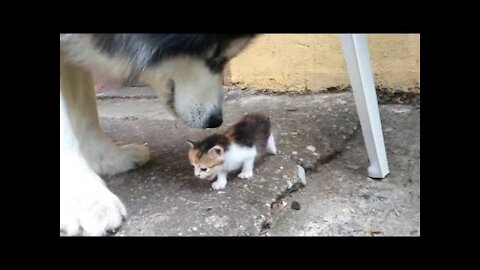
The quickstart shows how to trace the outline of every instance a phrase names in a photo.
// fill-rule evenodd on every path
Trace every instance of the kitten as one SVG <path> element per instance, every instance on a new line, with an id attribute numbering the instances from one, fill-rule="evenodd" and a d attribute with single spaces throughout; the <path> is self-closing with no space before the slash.
<path id="1" fill-rule="evenodd" d="M 190 146 L 188 154 L 189 161 L 194 167 L 194 173 L 197 178 L 211 180 L 217 177 L 216 181 L 212 183 L 212 188 L 216 190 L 224 189 L 227 183 L 227 174 L 241 168 L 241 172 L 238 175 L 239 178 L 245 179 L 253 176 L 253 169 L 255 158 L 257 155 L 257 146 L 265 149 L 268 154 L 276 154 L 277 152 L 273 136 L 270 129 L 271 125 L 268 116 L 256 113 L 254 114 L 247 114 L 236 123 L 228 128 L 223 134 L 215 134 L 208 137 L 199 142 L 187 141 Z"/>

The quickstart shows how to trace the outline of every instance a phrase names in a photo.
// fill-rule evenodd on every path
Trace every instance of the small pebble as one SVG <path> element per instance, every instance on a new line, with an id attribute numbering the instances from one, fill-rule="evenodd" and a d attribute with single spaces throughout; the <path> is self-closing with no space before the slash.
<path id="1" fill-rule="evenodd" d="M 291 181 L 287 180 L 287 189 L 290 189 L 293 185 L 293 183 Z"/>
<path id="2" fill-rule="evenodd" d="M 411 110 L 407 108 L 396 108 L 392 110 L 394 111 L 393 112 L 397 114 L 409 113 Z"/>
<path id="3" fill-rule="evenodd" d="M 312 152 L 315 152 L 316 150 L 316 148 L 314 146 L 310 145 L 306 147 L 306 149 Z"/>
<path id="4" fill-rule="evenodd" d="M 296 210 L 300 210 L 301 207 L 299 202 L 295 201 L 293 201 L 291 205 L 292 209 Z"/>
<path id="5" fill-rule="evenodd" d="M 354 170 L 357 170 L 361 167 L 356 165 L 351 164 L 347 164 L 349 165 L 346 165 L 346 167 Z"/>
<path id="6" fill-rule="evenodd" d="M 306 185 L 306 175 L 305 170 L 302 166 L 298 165 L 297 166 L 297 170 L 298 176 L 300 179 L 300 183 L 303 183 L 301 184 Z"/>

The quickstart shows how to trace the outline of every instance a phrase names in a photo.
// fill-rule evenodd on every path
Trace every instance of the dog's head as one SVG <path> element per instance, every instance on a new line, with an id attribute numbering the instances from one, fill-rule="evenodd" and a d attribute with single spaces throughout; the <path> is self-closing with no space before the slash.
<path id="1" fill-rule="evenodd" d="M 187 125 L 196 128 L 214 128 L 219 126 L 223 123 L 222 108 L 223 97 L 222 78 L 222 71 L 227 62 L 241 52 L 256 35 L 248 34 L 223 35 L 203 34 L 60 34 L 60 50 L 66 58 L 95 72 L 101 77 L 109 77 L 115 80 L 127 80 L 131 83 L 140 82 L 149 84 L 170 111 Z"/>
<path id="2" fill-rule="evenodd" d="M 223 121 L 222 109 L 223 97 L 222 72 L 227 62 L 241 52 L 253 37 L 253 35 L 140 35 L 134 42 L 138 42 L 140 36 L 143 43 L 139 43 L 133 63 L 133 74 L 141 74 L 138 79 L 151 85 L 156 92 L 159 98 L 174 115 L 187 125 L 194 128 L 215 128 L 220 126 Z M 141 72 L 135 72 L 136 68 Z"/>
<path id="3" fill-rule="evenodd" d="M 196 128 L 215 128 L 221 125 L 223 120 L 222 113 L 223 94 L 222 77 L 221 71 L 213 71 L 208 67 L 203 59 L 197 57 L 183 56 L 177 56 L 163 63 L 154 69 L 149 73 L 145 73 L 145 77 L 148 77 L 147 81 L 155 90 L 159 98 L 174 115 L 188 126 Z"/>

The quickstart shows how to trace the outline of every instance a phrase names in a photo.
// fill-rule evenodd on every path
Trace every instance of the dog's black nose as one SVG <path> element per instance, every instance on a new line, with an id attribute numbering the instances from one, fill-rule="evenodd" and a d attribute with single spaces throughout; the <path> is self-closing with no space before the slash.
<path id="1" fill-rule="evenodd" d="M 222 125 L 223 121 L 223 116 L 221 111 L 219 110 L 218 110 L 209 117 L 207 124 L 207 128 L 216 128 Z"/>

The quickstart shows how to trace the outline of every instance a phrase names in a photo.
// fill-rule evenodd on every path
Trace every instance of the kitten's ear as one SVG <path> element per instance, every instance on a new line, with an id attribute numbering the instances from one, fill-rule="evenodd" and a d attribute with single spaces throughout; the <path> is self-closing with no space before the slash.
<path id="1" fill-rule="evenodd" d="M 186 140 L 186 143 L 191 147 L 189 148 L 194 148 L 195 146 L 195 142 L 194 142 L 190 140 Z"/>
<path id="2" fill-rule="evenodd" d="M 217 145 L 213 147 L 208 151 L 208 154 L 212 156 L 213 157 L 222 157 L 224 152 L 224 151 L 223 147 Z"/>

